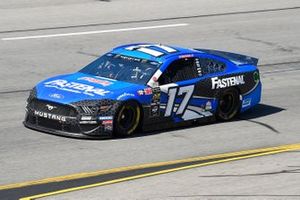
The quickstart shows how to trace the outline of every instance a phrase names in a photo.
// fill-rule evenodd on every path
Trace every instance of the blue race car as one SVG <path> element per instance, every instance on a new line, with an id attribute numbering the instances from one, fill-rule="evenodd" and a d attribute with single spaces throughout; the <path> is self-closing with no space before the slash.
<path id="1" fill-rule="evenodd" d="M 133 134 L 137 129 L 148 130 L 180 125 L 186 122 L 209 121 L 216 118 L 223 121 L 230 120 L 240 113 L 258 104 L 261 98 L 261 84 L 257 65 L 258 59 L 247 56 L 226 52 L 204 49 L 188 49 L 157 44 L 139 43 L 120 46 L 100 57 L 76 73 L 56 76 L 38 83 L 32 90 L 27 101 L 26 114 L 24 125 L 29 128 L 54 134 L 74 137 L 89 138 L 120 136 L 127 136 Z"/>

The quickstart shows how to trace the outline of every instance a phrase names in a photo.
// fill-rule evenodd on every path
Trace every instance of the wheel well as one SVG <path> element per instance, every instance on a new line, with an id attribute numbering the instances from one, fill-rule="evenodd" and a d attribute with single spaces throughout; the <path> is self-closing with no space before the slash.
<path id="1" fill-rule="evenodd" d="M 237 87 L 229 87 L 224 89 L 219 92 L 218 102 L 220 102 L 220 100 L 223 94 L 224 95 L 228 94 L 228 92 L 233 91 L 236 93 L 237 102 L 236 107 L 237 105 L 235 112 L 234 110 L 230 111 L 228 111 L 229 113 L 233 111 L 234 111 L 234 114 L 230 117 L 227 118 L 228 113 L 224 115 L 223 113 L 222 115 L 223 110 L 218 118 L 222 121 L 226 121 L 231 119 L 235 116 L 240 112 L 241 102 L 240 95 L 241 93 L 239 88 Z M 220 104 L 219 103 L 218 108 L 216 112 L 218 116 L 219 114 Z M 225 113 L 227 112 L 226 110 Z"/>
<path id="2" fill-rule="evenodd" d="M 133 102 L 137 104 L 139 106 L 140 110 L 140 117 L 139 122 L 138 129 L 141 129 L 142 124 L 144 117 L 144 111 L 141 103 L 138 101 L 134 99 L 129 99 L 125 101 L 122 103 L 122 105 L 127 102 Z"/>
<path id="3" fill-rule="evenodd" d="M 230 87 L 222 89 L 220 89 L 217 93 L 216 97 L 219 98 L 220 98 L 220 97 L 224 92 L 226 90 L 233 89 L 237 90 L 237 91 L 240 96 L 241 92 L 241 91 L 239 87 L 235 86 L 234 87 Z"/>
<path id="4" fill-rule="evenodd" d="M 128 130 L 119 130 L 117 124 L 118 123 L 114 123 L 114 130 L 113 132 L 114 136 L 121 137 L 127 136 L 132 134 L 134 130 L 139 130 L 142 124 L 142 122 L 141 124 L 144 114 L 141 104 L 136 100 L 132 99 L 128 99 L 128 100 L 118 102 L 119 104 L 117 108 L 114 116 L 114 120 L 117 120 L 120 110 L 122 110 L 122 107 L 126 104 L 130 104 L 133 106 L 138 106 L 140 111 L 140 116 L 138 120 L 138 125 L 135 120 L 135 127 L 133 131 L 132 132 L 131 130 L 129 135 L 128 132 L 123 132 Z M 136 105 L 133 105 L 131 104 L 135 104 Z"/>

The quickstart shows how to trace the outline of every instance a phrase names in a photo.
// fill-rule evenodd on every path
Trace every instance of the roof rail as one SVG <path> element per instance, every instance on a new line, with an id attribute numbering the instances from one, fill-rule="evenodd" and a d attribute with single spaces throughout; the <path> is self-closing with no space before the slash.
<path id="1" fill-rule="evenodd" d="M 135 51 L 139 51 L 150 55 L 155 57 L 159 57 L 166 54 L 170 54 L 173 53 L 178 52 L 177 50 L 171 47 L 159 44 L 132 44 L 134 45 L 129 45 L 126 47 L 125 48 L 126 50 Z"/>

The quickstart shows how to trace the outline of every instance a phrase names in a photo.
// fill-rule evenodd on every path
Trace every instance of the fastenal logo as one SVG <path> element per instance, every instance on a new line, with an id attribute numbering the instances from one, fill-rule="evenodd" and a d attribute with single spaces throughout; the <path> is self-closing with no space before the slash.
<path id="1" fill-rule="evenodd" d="M 231 77 L 219 79 L 218 77 L 211 78 L 212 84 L 212 89 L 217 89 L 224 88 L 232 86 L 240 85 L 245 84 L 244 77 L 244 75 L 241 75 L 237 76 Z"/>
<path id="2" fill-rule="evenodd" d="M 46 104 L 47 109 L 50 111 L 58 107 L 54 106 L 53 106 L 49 104 Z"/>
<path id="3" fill-rule="evenodd" d="M 66 91 L 80 94 L 82 93 L 86 95 L 93 96 L 96 94 L 97 95 L 105 96 L 109 91 L 89 85 L 79 83 L 75 82 L 70 82 L 66 80 L 60 79 L 56 79 L 58 80 L 55 80 L 44 83 L 45 87 L 49 87 L 59 89 L 57 90 L 62 90 Z"/>

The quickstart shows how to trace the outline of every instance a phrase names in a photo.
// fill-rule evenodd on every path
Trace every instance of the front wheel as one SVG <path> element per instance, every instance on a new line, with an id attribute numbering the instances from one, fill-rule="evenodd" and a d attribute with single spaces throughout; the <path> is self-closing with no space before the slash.
<path id="1" fill-rule="evenodd" d="M 219 97 L 218 103 L 218 107 L 216 115 L 217 119 L 221 120 L 222 121 L 227 121 L 233 119 L 239 112 L 240 106 L 239 93 L 237 89 L 233 88 L 229 88 L 225 90 L 224 90 Z"/>
<path id="2" fill-rule="evenodd" d="M 116 136 L 123 137 L 131 135 L 137 128 L 139 124 L 141 114 L 141 110 L 139 106 L 136 102 L 132 101 L 128 101 L 130 102 L 126 102 L 122 105 L 120 107 L 115 117 L 114 124 L 114 131 Z"/>

